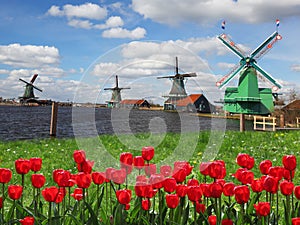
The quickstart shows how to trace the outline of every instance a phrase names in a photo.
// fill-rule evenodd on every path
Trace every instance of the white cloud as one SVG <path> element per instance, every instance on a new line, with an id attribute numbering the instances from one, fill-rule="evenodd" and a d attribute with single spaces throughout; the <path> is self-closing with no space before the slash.
<path id="1" fill-rule="evenodd" d="M 94 25 L 94 28 L 99 29 L 104 29 L 116 27 L 120 27 L 124 25 L 124 22 L 121 17 L 117 16 L 112 16 L 107 19 L 105 24 L 100 24 Z"/>
<path id="2" fill-rule="evenodd" d="M 69 18 L 69 19 L 74 18 L 80 18 L 89 19 L 100 20 L 104 19 L 107 15 L 107 9 L 99 6 L 99 5 L 91 3 L 84 3 L 86 4 L 78 5 L 74 5 L 68 4 L 64 5 L 61 10 L 58 6 L 53 6 L 48 10 L 47 14 L 53 16 L 65 16 Z"/>
<path id="3" fill-rule="evenodd" d="M 71 19 L 72 20 L 68 21 L 68 25 L 73 27 L 85 29 L 90 29 L 92 28 L 92 24 L 89 20 L 85 20 Z"/>
<path id="4" fill-rule="evenodd" d="M 0 45 L 0 63 L 8 65 L 15 67 L 24 67 L 28 68 L 39 67 L 44 67 L 48 65 L 59 64 L 59 52 L 57 48 L 53 47 L 46 46 L 26 45 L 21 45 L 18 43 L 7 45 Z"/>
<path id="5" fill-rule="evenodd" d="M 292 65 L 291 68 L 291 70 L 296 72 L 300 72 L 300 65 Z"/>
<path id="6" fill-rule="evenodd" d="M 282 19 L 286 17 L 295 16 L 299 16 L 299 8 L 300 4 L 299 0 L 293 0 L 279 1 L 267 0 L 261 1 L 245 0 L 236 2 L 232 0 L 187 0 L 183 1 L 173 0 L 152 0 L 150 1 L 146 0 L 132 0 L 132 8 L 137 12 L 144 16 L 144 18 L 149 18 L 157 22 L 173 25 L 188 21 L 204 25 L 213 23 L 214 24 L 225 18 L 227 20 L 238 22 L 256 23 L 270 21 L 277 19 L 274 16 Z"/>
<path id="7" fill-rule="evenodd" d="M 122 38 L 139 39 L 144 38 L 146 34 L 146 30 L 144 28 L 138 27 L 131 31 L 123 28 L 117 27 L 119 28 L 112 28 L 108 30 L 103 31 L 102 36 L 102 37 L 107 38 Z"/>

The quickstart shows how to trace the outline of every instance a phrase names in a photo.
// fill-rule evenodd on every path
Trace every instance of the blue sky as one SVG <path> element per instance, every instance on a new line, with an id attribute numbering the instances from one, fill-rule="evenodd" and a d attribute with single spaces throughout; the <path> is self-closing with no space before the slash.
<path id="1" fill-rule="evenodd" d="M 35 84 L 42 89 L 43 93 L 35 92 L 41 99 L 50 99 L 58 101 L 96 102 L 103 103 L 110 99 L 111 93 L 102 88 L 114 86 L 114 75 L 119 74 L 120 86 L 132 88 L 122 92 L 122 98 L 146 98 L 151 96 L 151 101 L 162 103 L 162 96 L 168 93 L 171 87 L 171 80 L 156 80 L 157 76 L 174 74 L 175 55 L 179 57 L 179 67 L 181 72 L 196 72 L 198 76 L 187 81 L 186 88 L 188 93 L 203 93 L 212 101 L 222 98 L 222 91 L 215 87 L 215 82 L 230 71 L 231 67 L 239 62 L 238 58 L 218 41 L 216 37 L 223 32 L 221 26 L 222 20 L 226 21 L 226 32 L 243 50 L 250 52 L 276 30 L 275 20 L 280 19 L 279 33 L 284 37 L 259 61 L 259 65 L 284 86 L 279 92 L 288 93 L 290 89 L 300 90 L 300 53 L 299 36 L 300 0 L 275 1 L 267 0 L 262 1 L 244 0 L 235 1 L 229 0 L 188 0 L 184 1 L 172 0 L 141 0 L 111 1 L 99 0 L 87 1 L 75 0 L 71 1 L 57 0 L 11 0 L 1 4 L 0 11 L 0 81 L 0 96 L 7 98 L 16 98 L 23 94 L 23 83 L 17 79 L 22 78 L 28 80 L 35 73 L 39 74 Z M 269 83 L 261 82 L 262 86 L 271 87 Z M 235 79 L 228 86 L 236 85 Z"/>

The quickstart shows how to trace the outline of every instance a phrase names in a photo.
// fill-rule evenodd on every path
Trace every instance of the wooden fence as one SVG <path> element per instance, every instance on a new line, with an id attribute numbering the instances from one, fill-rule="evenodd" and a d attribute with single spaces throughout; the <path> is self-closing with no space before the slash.
<path id="1" fill-rule="evenodd" d="M 276 131 L 276 117 L 268 117 L 258 116 L 254 116 L 254 130 L 272 131 Z"/>

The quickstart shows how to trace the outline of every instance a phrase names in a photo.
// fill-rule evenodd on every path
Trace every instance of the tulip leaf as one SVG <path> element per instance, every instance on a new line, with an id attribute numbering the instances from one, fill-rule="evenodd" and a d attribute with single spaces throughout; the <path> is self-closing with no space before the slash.
<path id="1" fill-rule="evenodd" d="M 187 220 L 188 222 L 190 208 L 189 203 L 188 203 L 186 207 L 183 211 L 182 224 L 187 224 Z"/>
<path id="2" fill-rule="evenodd" d="M 94 210 L 92 208 L 90 204 L 84 201 L 86 207 L 87 207 L 89 214 L 89 218 L 87 224 L 88 225 L 90 224 L 97 225 L 98 223 L 97 215 L 96 215 Z"/>
<path id="3" fill-rule="evenodd" d="M 114 225 L 117 225 L 124 224 L 123 217 L 123 210 L 124 206 L 123 205 L 118 203 L 117 207 L 115 208 L 114 215 Z"/>
<path id="4" fill-rule="evenodd" d="M 72 214 L 67 214 L 68 218 L 70 218 L 69 224 L 71 224 L 74 225 L 72 224 L 77 225 L 81 225 L 81 221 L 80 221 Z"/>

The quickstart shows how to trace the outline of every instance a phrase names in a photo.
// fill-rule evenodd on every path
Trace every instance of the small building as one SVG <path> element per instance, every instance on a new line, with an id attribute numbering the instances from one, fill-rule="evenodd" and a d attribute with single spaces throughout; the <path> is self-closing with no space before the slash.
<path id="1" fill-rule="evenodd" d="M 147 100 L 141 99 L 125 99 L 120 102 L 120 107 L 123 108 L 136 108 L 134 109 L 143 108 L 150 108 L 150 104 Z"/>
<path id="2" fill-rule="evenodd" d="M 296 118 L 299 117 L 300 117 L 300 99 L 297 99 L 292 101 L 286 105 L 282 107 L 280 111 L 284 114 L 285 119 L 286 123 L 288 123 L 292 124 L 296 122 Z"/>
<path id="3" fill-rule="evenodd" d="M 190 95 L 177 101 L 176 105 L 176 109 L 180 111 L 196 112 L 209 113 L 214 111 L 214 107 L 207 99 L 203 94 L 192 94 Z"/>

